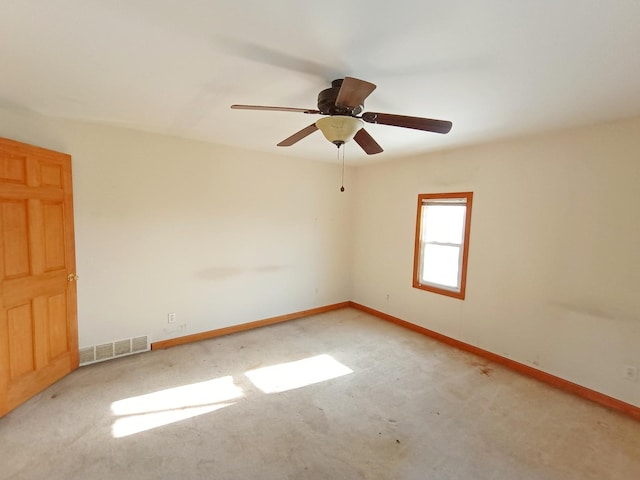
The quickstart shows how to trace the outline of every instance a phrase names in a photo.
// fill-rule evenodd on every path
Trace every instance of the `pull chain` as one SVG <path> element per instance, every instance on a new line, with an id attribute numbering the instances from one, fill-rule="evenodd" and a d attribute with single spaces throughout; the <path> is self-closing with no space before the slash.
<path id="1" fill-rule="evenodd" d="M 345 191 L 344 184 L 344 174 L 345 166 L 344 147 L 342 150 L 342 169 L 341 186 L 340 191 L 343 192 Z M 340 144 L 338 147 L 338 161 L 340 161 Z"/>

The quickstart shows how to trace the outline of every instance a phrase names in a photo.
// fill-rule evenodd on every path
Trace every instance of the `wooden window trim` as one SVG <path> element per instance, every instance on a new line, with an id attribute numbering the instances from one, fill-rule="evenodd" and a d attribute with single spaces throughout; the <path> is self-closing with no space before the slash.
<path id="1" fill-rule="evenodd" d="M 459 299 L 464 300 L 466 291 L 466 285 L 470 230 L 472 208 L 473 192 L 457 192 L 453 193 L 418 194 L 416 221 L 416 228 L 414 250 L 413 287 L 419 289 Z M 419 282 L 419 270 L 421 242 L 421 234 L 422 206 L 424 201 L 434 199 L 466 199 L 466 210 L 464 232 L 463 248 L 460 285 L 460 291 L 455 291 L 430 285 L 424 285 Z"/>

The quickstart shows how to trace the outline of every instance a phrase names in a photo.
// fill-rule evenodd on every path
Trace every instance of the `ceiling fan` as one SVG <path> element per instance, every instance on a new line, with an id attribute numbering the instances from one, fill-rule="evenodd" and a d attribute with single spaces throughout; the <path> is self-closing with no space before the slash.
<path id="1" fill-rule="evenodd" d="M 444 134 L 448 133 L 453 125 L 450 121 L 375 112 L 364 112 L 364 101 L 376 88 L 375 84 L 352 77 L 347 77 L 333 81 L 330 88 L 321 91 L 318 96 L 317 109 L 311 109 L 253 105 L 231 105 L 232 109 L 279 111 L 324 115 L 324 117 L 304 128 L 277 144 L 282 147 L 291 146 L 320 128 L 326 138 L 338 147 L 352 139 L 369 155 L 380 153 L 384 150 L 363 127 L 364 122 L 408 128 Z"/>

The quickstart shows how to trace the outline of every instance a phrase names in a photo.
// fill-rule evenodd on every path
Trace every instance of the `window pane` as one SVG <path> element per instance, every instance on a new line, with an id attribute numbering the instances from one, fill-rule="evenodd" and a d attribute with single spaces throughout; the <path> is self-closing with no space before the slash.
<path id="1" fill-rule="evenodd" d="M 423 259 L 421 275 L 421 282 L 441 285 L 449 287 L 458 288 L 460 248 L 452 246 L 445 246 L 429 244 L 423 244 Z"/>
<path id="2" fill-rule="evenodd" d="M 422 240 L 428 242 L 432 242 L 462 244 L 463 240 L 463 233 L 465 221 L 466 209 L 466 205 L 427 205 L 422 206 Z"/>

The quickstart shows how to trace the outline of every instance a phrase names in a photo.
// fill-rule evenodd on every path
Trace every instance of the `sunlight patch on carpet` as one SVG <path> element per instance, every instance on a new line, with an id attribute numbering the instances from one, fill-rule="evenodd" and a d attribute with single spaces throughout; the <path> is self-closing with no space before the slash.
<path id="1" fill-rule="evenodd" d="M 257 388 L 266 393 L 273 393 L 296 389 L 353 373 L 351 369 L 336 360 L 328 354 L 324 354 L 300 360 L 248 371 L 244 373 Z"/>
<path id="2" fill-rule="evenodd" d="M 112 434 L 114 438 L 120 438 L 212 412 L 235 403 L 228 401 L 245 396 L 243 390 L 234 383 L 232 375 L 211 380 L 166 389 L 113 402 L 111 406 L 111 411 L 117 418 L 112 427 Z"/>

